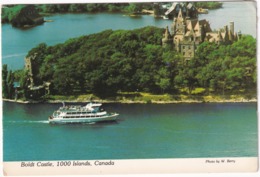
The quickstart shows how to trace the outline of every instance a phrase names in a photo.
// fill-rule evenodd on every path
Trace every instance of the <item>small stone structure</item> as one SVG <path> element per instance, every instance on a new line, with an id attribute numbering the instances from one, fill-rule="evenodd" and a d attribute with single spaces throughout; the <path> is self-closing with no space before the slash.
<path id="1" fill-rule="evenodd" d="M 28 87 L 31 92 L 31 96 L 32 95 L 38 94 L 36 95 L 41 96 L 48 94 L 50 94 L 50 87 L 51 83 L 49 82 L 43 82 L 43 84 L 39 85 L 35 85 L 34 75 L 35 75 L 33 68 L 35 60 L 36 60 L 37 54 L 38 53 L 34 53 L 34 55 L 30 56 L 25 58 L 25 71 L 26 69 L 28 71 L 28 75 L 30 83 Z"/>

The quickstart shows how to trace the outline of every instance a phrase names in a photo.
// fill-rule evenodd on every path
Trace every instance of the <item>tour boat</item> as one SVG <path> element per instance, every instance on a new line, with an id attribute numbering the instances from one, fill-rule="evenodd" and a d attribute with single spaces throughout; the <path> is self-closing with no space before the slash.
<path id="1" fill-rule="evenodd" d="M 102 108 L 102 104 L 100 103 L 93 103 L 91 102 L 84 106 L 73 106 L 75 105 L 66 106 L 63 102 L 63 106 L 53 113 L 53 115 L 49 117 L 49 123 L 91 123 L 109 121 L 114 121 L 118 118 L 119 114 L 115 113 L 108 113 Z"/>

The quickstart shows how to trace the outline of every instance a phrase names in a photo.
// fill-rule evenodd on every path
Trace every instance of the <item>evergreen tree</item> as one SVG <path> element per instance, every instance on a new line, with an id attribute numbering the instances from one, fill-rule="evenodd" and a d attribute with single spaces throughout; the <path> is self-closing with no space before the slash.
<path id="1" fill-rule="evenodd" d="M 7 82 L 8 94 L 8 98 L 11 99 L 13 98 L 15 93 L 14 84 L 14 75 L 11 69 L 8 73 Z"/>
<path id="2" fill-rule="evenodd" d="M 8 88 L 7 81 L 8 71 L 7 66 L 5 63 L 2 68 L 2 90 L 3 98 L 8 98 L 9 93 L 8 95 Z"/>

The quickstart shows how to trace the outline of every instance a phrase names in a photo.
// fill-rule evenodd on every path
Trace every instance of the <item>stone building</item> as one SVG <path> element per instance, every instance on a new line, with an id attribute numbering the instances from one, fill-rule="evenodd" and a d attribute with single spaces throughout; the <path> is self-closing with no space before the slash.
<path id="1" fill-rule="evenodd" d="M 28 77 L 30 78 L 28 78 L 30 81 L 30 87 L 32 88 L 34 86 L 33 71 L 33 61 L 35 58 L 37 54 L 35 54 L 35 55 L 27 57 L 25 57 L 25 70 L 29 71 L 28 72 Z"/>
<path id="2" fill-rule="evenodd" d="M 177 51 L 183 54 L 184 57 L 187 61 L 195 56 L 195 51 L 199 44 L 205 41 L 214 42 L 218 44 L 228 44 L 236 41 L 239 37 L 234 31 L 234 22 L 230 22 L 230 26 L 224 26 L 224 28 L 216 31 L 212 31 L 209 22 L 205 20 L 198 20 L 198 14 L 197 10 L 192 3 L 173 3 L 171 7 L 164 15 L 173 15 L 173 21 L 170 32 L 168 26 L 166 28 L 162 41 L 163 46 L 171 46 Z"/>
<path id="3" fill-rule="evenodd" d="M 37 84 L 35 77 L 36 73 L 37 74 L 35 70 L 34 70 L 37 54 L 36 52 L 34 55 L 27 57 L 25 57 L 25 70 L 28 71 L 28 75 L 29 83 L 28 87 L 30 91 L 30 96 L 33 97 L 40 97 L 47 94 L 50 94 L 50 87 L 51 83 L 49 82 L 44 82 L 41 84 Z"/>

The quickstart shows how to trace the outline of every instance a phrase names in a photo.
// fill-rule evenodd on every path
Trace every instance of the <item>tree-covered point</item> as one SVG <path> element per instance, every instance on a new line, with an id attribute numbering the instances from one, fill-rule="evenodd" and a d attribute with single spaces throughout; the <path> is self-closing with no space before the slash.
<path id="1" fill-rule="evenodd" d="M 90 3 L 88 4 L 50 4 L 38 5 L 38 8 L 40 12 L 45 13 L 77 13 L 96 12 L 120 12 L 124 10 L 129 5 L 125 3 L 115 3 L 111 4 L 99 3 Z"/>
<path id="2" fill-rule="evenodd" d="M 47 81 L 52 83 L 51 94 L 67 95 L 91 93 L 104 97 L 115 94 L 120 91 L 131 92 L 140 91 L 154 93 L 165 93 L 176 94 L 180 93 L 183 89 L 188 88 L 190 95 L 194 88 L 200 87 L 205 89 L 205 94 L 216 94 L 245 93 L 253 88 L 256 88 L 256 40 L 250 36 L 246 36 L 230 45 L 219 45 L 212 43 L 204 42 L 197 49 L 195 58 L 186 62 L 182 56 L 171 48 L 163 48 L 161 44 L 162 35 L 164 30 L 156 27 L 146 27 L 141 29 L 131 30 L 116 30 L 118 31 L 107 30 L 100 33 L 85 36 L 68 40 L 64 43 L 53 46 L 48 46 L 45 44 L 41 44 L 32 49 L 28 54 L 29 57 L 37 53 L 33 74 L 35 82 L 39 84 Z"/>
<path id="3" fill-rule="evenodd" d="M 209 2 L 205 2 L 201 1 L 202 2 L 194 2 L 195 6 L 195 7 L 199 8 L 212 9 L 217 9 L 222 7 L 223 3 L 219 2 L 215 2 L 213 1 Z"/>
<path id="4" fill-rule="evenodd" d="M 48 47 L 46 44 L 41 44 L 31 50 L 28 54 L 28 57 L 37 53 L 35 60 L 35 69 L 33 75 L 38 82 L 51 81 L 55 93 L 60 94 L 83 93 L 87 91 L 99 94 L 113 94 L 120 90 L 130 91 L 135 90 L 142 90 L 153 91 L 158 89 L 157 75 L 153 73 L 159 70 L 161 66 L 165 64 L 162 57 L 161 37 L 164 29 L 152 27 L 145 27 L 147 28 L 138 29 L 131 31 L 121 30 L 115 31 L 109 30 L 99 33 L 68 40 L 63 44 Z"/>
<path id="5" fill-rule="evenodd" d="M 37 7 L 39 11 L 39 12 L 46 13 L 84 13 L 109 12 L 114 12 L 133 13 L 139 12 L 143 9 L 153 10 L 153 3 L 87 3 L 85 4 L 50 4 L 38 5 Z"/>
<path id="6" fill-rule="evenodd" d="M 11 5 L 7 6 L 2 6 L 2 12 L 1 17 L 2 23 L 7 23 L 11 22 L 12 19 L 19 13 L 21 9 L 25 7 L 25 5 Z"/>

